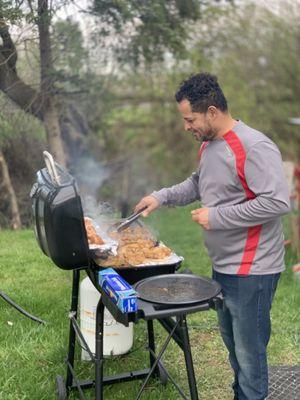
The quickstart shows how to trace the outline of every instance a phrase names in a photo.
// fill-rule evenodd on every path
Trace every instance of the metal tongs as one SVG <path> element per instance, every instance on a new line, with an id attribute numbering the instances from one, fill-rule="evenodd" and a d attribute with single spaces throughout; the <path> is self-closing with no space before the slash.
<path id="1" fill-rule="evenodd" d="M 139 210 L 139 211 L 132 214 L 124 220 L 120 222 L 118 222 L 112 225 L 108 230 L 109 232 L 113 231 L 120 232 L 125 229 L 138 219 L 143 212 L 143 211 L 147 209 L 147 206 L 144 207 Z"/>

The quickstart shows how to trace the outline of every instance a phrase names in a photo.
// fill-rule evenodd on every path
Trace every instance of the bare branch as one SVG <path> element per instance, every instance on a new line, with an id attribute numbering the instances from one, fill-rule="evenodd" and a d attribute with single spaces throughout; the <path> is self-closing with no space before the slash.
<path id="1" fill-rule="evenodd" d="M 32 14 L 34 14 L 33 6 L 32 5 L 32 1 L 31 0 L 27 0 L 28 5 Z"/>
<path id="2" fill-rule="evenodd" d="M 17 104 L 25 111 L 35 116 L 40 119 L 42 119 L 43 113 L 43 104 L 40 93 L 34 89 L 30 86 L 24 83 L 18 76 L 15 70 L 10 65 L 6 58 L 5 59 L 3 55 L 0 51 L 0 89 L 12 100 Z"/>

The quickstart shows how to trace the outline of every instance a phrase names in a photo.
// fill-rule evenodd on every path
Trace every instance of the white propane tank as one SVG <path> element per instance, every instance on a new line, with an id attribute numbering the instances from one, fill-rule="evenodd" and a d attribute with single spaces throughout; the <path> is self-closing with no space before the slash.
<path id="1" fill-rule="evenodd" d="M 96 308 L 101 295 L 87 276 L 82 281 L 80 285 L 80 325 L 82 333 L 93 354 L 95 353 L 95 328 Z M 104 330 L 103 353 L 105 356 L 114 355 L 120 355 L 129 351 L 133 344 L 133 323 L 130 323 L 128 328 L 116 321 L 105 307 L 104 314 Z M 86 350 L 82 349 L 81 360 L 90 361 L 89 353 Z"/>

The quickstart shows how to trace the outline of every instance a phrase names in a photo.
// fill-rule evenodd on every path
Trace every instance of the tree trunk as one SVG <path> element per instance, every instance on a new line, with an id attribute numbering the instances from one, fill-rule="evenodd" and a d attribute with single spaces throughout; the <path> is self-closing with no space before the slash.
<path id="1" fill-rule="evenodd" d="M 40 70 L 41 76 L 41 93 L 43 97 L 44 109 L 43 119 L 46 130 L 49 145 L 55 159 L 57 161 L 62 165 L 66 165 L 66 161 L 61 134 L 58 115 L 53 87 L 53 79 L 51 76 L 54 70 L 53 65 L 50 38 L 50 27 L 51 17 L 48 4 L 48 0 L 38 0 L 38 15 L 39 17 L 37 22 L 39 33 L 40 62 L 41 66 Z"/>
<path id="2" fill-rule="evenodd" d="M 3 43 L 0 47 L 0 89 L 25 112 L 29 113 L 42 120 L 43 112 L 43 102 L 40 93 L 22 81 L 17 74 L 16 68 L 17 58 L 17 52 L 4 19 L 0 11 L 0 35 Z"/>
<path id="3" fill-rule="evenodd" d="M 21 222 L 18 204 L 16 195 L 12 184 L 11 181 L 7 164 L 3 153 L 1 149 L 0 150 L 0 166 L 2 171 L 3 181 L 3 185 L 8 195 L 9 202 L 11 211 L 11 225 L 12 229 L 20 229 L 21 227 Z"/>
<path id="4" fill-rule="evenodd" d="M 66 162 L 61 135 L 59 120 L 53 88 L 53 80 L 50 75 L 53 75 L 53 65 L 51 53 L 50 38 L 50 27 L 51 17 L 47 0 L 38 0 L 38 17 L 37 22 L 39 33 L 39 39 L 41 74 L 40 92 L 25 84 L 19 77 L 16 70 L 17 56 L 17 51 L 9 33 L 8 27 L 0 11 L 0 35 L 3 43 L 0 47 L 0 89 L 5 93 L 23 110 L 42 120 L 46 130 L 48 143 L 50 150 L 54 157 L 60 164 L 65 165 Z"/>
<path id="5" fill-rule="evenodd" d="M 64 165 L 66 161 L 65 153 L 70 159 L 77 159 L 82 153 L 86 151 L 86 144 L 83 137 L 88 134 L 88 128 L 82 117 L 72 105 L 68 105 L 66 111 L 57 100 L 54 92 L 53 71 L 54 71 L 50 44 L 50 11 L 47 1 L 43 0 L 39 0 L 38 7 L 38 15 L 37 24 L 39 29 L 40 67 L 41 81 L 40 90 L 37 90 L 24 82 L 18 75 L 16 67 L 17 59 L 17 51 L 10 35 L 8 27 L 0 9 L 0 36 L 2 40 L 2 45 L 0 45 L 0 89 L 16 104 L 24 111 L 38 118 L 43 124 L 45 128 L 50 151 L 58 162 Z M 64 152 L 63 142 L 66 147 L 67 152 Z M 61 115 L 57 110 L 64 111 Z"/>
<path id="6" fill-rule="evenodd" d="M 43 120 L 47 135 L 47 139 L 50 149 L 51 153 L 56 161 L 60 164 L 64 166 L 66 165 L 66 158 L 65 153 L 63 148 L 63 144 L 61 136 L 61 132 L 59 123 L 59 119 L 57 113 L 56 105 L 54 97 L 49 96 L 47 103 L 47 106 L 44 112 Z"/>

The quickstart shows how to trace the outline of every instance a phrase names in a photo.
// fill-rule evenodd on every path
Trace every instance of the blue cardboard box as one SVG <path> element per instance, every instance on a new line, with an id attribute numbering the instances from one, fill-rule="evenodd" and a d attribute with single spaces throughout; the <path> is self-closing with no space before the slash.
<path id="1" fill-rule="evenodd" d="M 99 283 L 102 288 L 109 296 L 121 311 L 121 312 L 126 313 L 133 312 L 137 311 L 137 294 L 130 284 L 123 279 L 113 268 L 108 268 L 102 271 L 99 271 Z"/>

